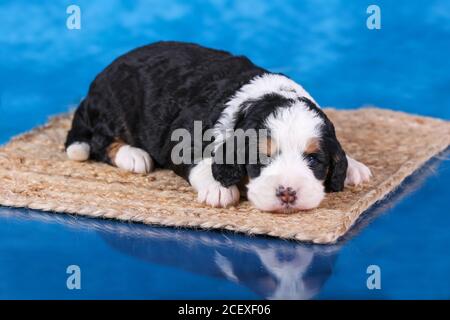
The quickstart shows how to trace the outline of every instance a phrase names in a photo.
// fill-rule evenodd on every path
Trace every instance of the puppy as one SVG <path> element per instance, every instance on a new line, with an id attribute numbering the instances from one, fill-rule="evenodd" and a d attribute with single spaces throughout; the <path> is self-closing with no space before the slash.
<path id="1" fill-rule="evenodd" d="M 187 180 L 198 193 L 198 200 L 214 207 L 226 207 L 237 203 L 240 197 L 239 184 L 246 183 L 247 197 L 256 208 L 267 211 L 288 213 L 317 207 L 327 192 L 342 191 L 345 184 L 359 184 L 370 179 L 371 173 L 366 166 L 347 156 L 336 138 L 334 126 L 312 97 L 299 85 L 284 75 L 272 73 L 257 66 L 245 57 L 188 43 L 172 42 L 158 42 L 132 51 L 118 58 L 97 76 L 91 85 L 87 96 L 77 108 L 65 145 L 68 158 L 77 161 L 93 160 L 107 163 L 132 172 L 147 173 L 158 167 L 172 170 Z M 181 163 L 173 158 L 173 150 L 178 142 L 173 139 L 173 132 L 181 129 L 193 135 L 196 121 L 201 121 L 201 132 L 215 131 L 212 155 Z M 223 161 L 226 156 L 248 151 L 250 144 L 228 148 L 231 142 L 229 131 L 239 130 L 265 130 L 267 134 L 256 139 L 257 161 L 250 162 L 247 155 L 244 161 Z M 187 153 L 200 148 L 203 152 L 207 147 L 204 141 L 194 142 Z"/>

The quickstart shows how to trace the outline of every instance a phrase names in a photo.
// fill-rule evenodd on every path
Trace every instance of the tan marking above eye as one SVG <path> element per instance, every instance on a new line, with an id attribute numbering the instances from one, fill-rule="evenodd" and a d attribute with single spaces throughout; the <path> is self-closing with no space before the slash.
<path id="1" fill-rule="evenodd" d="M 276 142 L 269 137 L 261 140 L 259 144 L 259 152 L 264 154 L 268 156 L 273 156 L 277 151 L 277 147 Z"/>
<path id="2" fill-rule="evenodd" d="M 116 138 L 114 142 L 110 144 L 107 148 L 107 152 L 108 156 L 112 163 L 114 163 L 116 155 L 119 149 L 126 144 L 126 143 L 121 140 Z"/>
<path id="3" fill-rule="evenodd" d="M 306 147 L 304 152 L 307 154 L 317 153 L 320 149 L 320 142 L 318 138 L 312 138 L 307 141 Z"/>

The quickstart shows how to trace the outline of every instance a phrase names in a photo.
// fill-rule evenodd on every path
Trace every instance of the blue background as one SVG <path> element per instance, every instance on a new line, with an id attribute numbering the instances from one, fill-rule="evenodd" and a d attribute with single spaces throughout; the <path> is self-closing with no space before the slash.
<path id="1" fill-rule="evenodd" d="M 450 119 L 450 1 L 362 1 L 329 0 L 283 1 L 279 0 L 203 1 L 160 0 L 156 1 L 50 1 L 0 0 L 0 143 L 6 143 L 12 136 L 45 122 L 49 115 L 65 111 L 80 101 L 93 77 L 116 57 L 135 47 L 159 40 L 176 40 L 189 41 L 246 55 L 256 63 L 270 70 L 285 73 L 303 85 L 321 105 L 348 108 L 372 105 L 446 119 Z M 260 237 L 249 237 L 228 233 L 169 229 L 42 213 L 28 210 L 0 208 L 0 298 L 276 298 L 308 299 L 373 298 L 450 298 L 450 192 L 448 186 L 450 171 L 447 152 L 436 158 L 403 184 L 399 190 L 367 213 L 347 237 L 334 246 L 314 246 Z M 73 264 L 79 265 L 82 272 L 82 290 L 66 289 L 66 267 Z M 366 27 L 367 7 L 376 3 L 381 9 L 381 30 L 370 30 Z M 71 3 L 81 7 L 81 30 L 68 30 L 66 9 Z M 366 269 L 370 264 L 381 267 L 381 290 L 368 290 Z"/>

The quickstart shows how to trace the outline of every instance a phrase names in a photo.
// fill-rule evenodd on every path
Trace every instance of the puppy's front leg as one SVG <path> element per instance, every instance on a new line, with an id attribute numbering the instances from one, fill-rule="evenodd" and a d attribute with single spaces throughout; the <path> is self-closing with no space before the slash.
<path id="1" fill-rule="evenodd" d="M 200 161 L 196 166 L 192 168 L 189 174 L 189 182 L 198 193 L 198 201 L 212 206 L 213 207 L 226 207 L 238 203 L 240 196 L 239 190 L 235 184 L 229 187 L 224 187 L 219 181 L 215 180 L 212 171 L 212 158 L 207 158 Z"/>
<path id="2" fill-rule="evenodd" d="M 347 155 L 347 159 L 348 163 L 347 173 L 345 181 L 345 185 L 358 185 L 364 182 L 368 182 L 372 176 L 372 174 L 370 170 L 367 166 L 360 162 L 352 158 Z"/>

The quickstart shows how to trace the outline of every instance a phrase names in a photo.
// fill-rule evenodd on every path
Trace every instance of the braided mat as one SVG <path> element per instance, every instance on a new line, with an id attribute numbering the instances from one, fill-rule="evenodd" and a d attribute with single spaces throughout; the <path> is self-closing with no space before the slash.
<path id="1" fill-rule="evenodd" d="M 8 144 L 0 148 L 0 205 L 69 213 L 98 218 L 109 218 L 157 225 L 211 229 L 224 229 L 251 234 L 258 234 L 318 243 L 333 243 L 348 231 L 363 212 L 398 186 L 402 180 L 450 144 L 450 122 L 374 108 L 363 109 L 338 111 L 333 109 L 324 109 L 336 126 L 338 137 L 348 154 L 369 166 L 374 175 L 370 183 L 356 187 L 347 187 L 343 192 L 328 194 L 319 208 L 306 212 L 291 214 L 278 214 L 261 212 L 255 209 L 246 201 L 235 207 L 224 209 L 210 208 L 196 202 L 196 195 L 186 182 L 169 171 L 160 170 L 147 175 L 132 174 L 105 164 L 90 162 L 80 163 L 67 160 L 63 145 L 70 123 L 71 115 L 64 115 L 53 118 L 48 124 L 12 139 Z"/>

